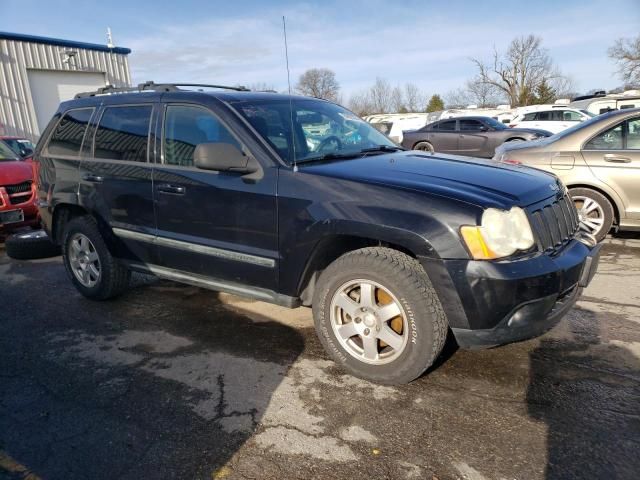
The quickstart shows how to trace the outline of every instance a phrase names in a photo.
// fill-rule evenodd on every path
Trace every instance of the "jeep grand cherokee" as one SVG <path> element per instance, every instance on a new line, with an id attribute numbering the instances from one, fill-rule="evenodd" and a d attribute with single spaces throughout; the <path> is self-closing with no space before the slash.
<path id="1" fill-rule="evenodd" d="M 148 272 L 163 278 L 288 306 L 312 305 L 316 330 L 329 355 L 352 374 L 381 383 L 406 383 L 422 374 L 439 356 L 449 329 L 462 348 L 488 347 L 538 336 L 553 326 L 572 306 L 597 269 L 598 245 L 579 231 L 577 214 L 564 186 L 554 175 L 522 166 L 504 165 L 488 160 L 404 151 L 353 113 L 333 103 L 317 99 L 234 89 L 154 84 L 150 82 L 131 89 L 104 88 L 61 104 L 37 146 L 35 157 L 41 163 L 38 205 L 47 231 L 63 248 L 64 264 L 72 282 L 84 296 L 104 301 L 125 291 L 131 271 Z"/>

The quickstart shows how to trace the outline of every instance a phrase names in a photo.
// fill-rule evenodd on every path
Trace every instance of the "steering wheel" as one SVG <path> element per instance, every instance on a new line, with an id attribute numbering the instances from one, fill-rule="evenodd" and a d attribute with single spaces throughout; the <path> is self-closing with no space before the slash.
<path id="1" fill-rule="evenodd" d="M 337 150 L 341 150 L 343 146 L 342 142 L 337 136 L 333 135 L 330 136 L 322 140 L 318 145 L 316 149 L 317 152 L 321 152 L 330 142 L 335 142 L 337 146 Z"/>

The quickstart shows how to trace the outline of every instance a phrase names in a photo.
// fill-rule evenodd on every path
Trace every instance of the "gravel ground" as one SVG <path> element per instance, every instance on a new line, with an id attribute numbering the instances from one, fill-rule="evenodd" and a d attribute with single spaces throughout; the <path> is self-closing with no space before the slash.
<path id="1" fill-rule="evenodd" d="M 448 346 L 436 368 L 412 384 L 401 387 L 377 386 L 344 374 L 325 356 L 314 334 L 309 309 L 291 310 L 146 277 L 136 277 L 129 292 L 117 300 L 97 304 L 80 296 L 67 279 L 60 258 L 27 262 L 10 260 L 0 251 L 0 479 L 315 479 L 388 478 L 445 479 L 638 478 L 640 459 L 640 237 L 607 239 L 598 275 L 571 313 L 551 332 L 541 338 L 486 351 L 468 352 Z"/>

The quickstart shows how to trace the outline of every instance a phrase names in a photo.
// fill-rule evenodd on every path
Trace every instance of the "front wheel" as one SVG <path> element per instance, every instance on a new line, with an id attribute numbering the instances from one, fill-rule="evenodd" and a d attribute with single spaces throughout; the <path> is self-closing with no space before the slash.
<path id="1" fill-rule="evenodd" d="M 598 192 L 587 188 L 571 188 L 569 193 L 577 209 L 581 229 L 594 236 L 598 242 L 603 240 L 613 225 L 614 217 L 614 213 L 612 204 L 605 196 Z"/>
<path id="2" fill-rule="evenodd" d="M 108 248 L 93 217 L 89 216 L 83 216 L 72 219 L 67 225 L 64 235 L 62 252 L 64 265 L 71 280 L 75 286 L 84 296 L 92 299 L 103 300 L 117 296 L 125 290 L 129 283 L 130 271 L 114 258 Z"/>
<path id="3" fill-rule="evenodd" d="M 426 273 L 418 261 L 398 251 L 388 248 L 376 247 L 357 250 L 344 255 L 332 263 L 321 275 L 314 294 L 313 308 L 316 331 L 324 347 L 336 362 L 355 375 L 374 382 L 386 384 L 400 384 L 407 383 L 421 375 L 436 360 L 444 345 L 447 334 L 447 321 L 439 300 Z"/>

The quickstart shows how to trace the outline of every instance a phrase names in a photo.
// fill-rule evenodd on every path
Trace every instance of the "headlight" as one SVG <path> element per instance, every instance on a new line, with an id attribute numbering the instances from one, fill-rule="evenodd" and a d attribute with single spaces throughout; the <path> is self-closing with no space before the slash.
<path id="1" fill-rule="evenodd" d="M 479 260 L 486 260 L 500 258 L 508 256 L 519 250 L 527 250 L 535 244 L 533 234 L 526 213 L 520 207 L 513 207 L 508 211 L 491 208 L 486 209 L 483 213 L 480 226 L 461 226 L 461 234 L 473 258 Z"/>

